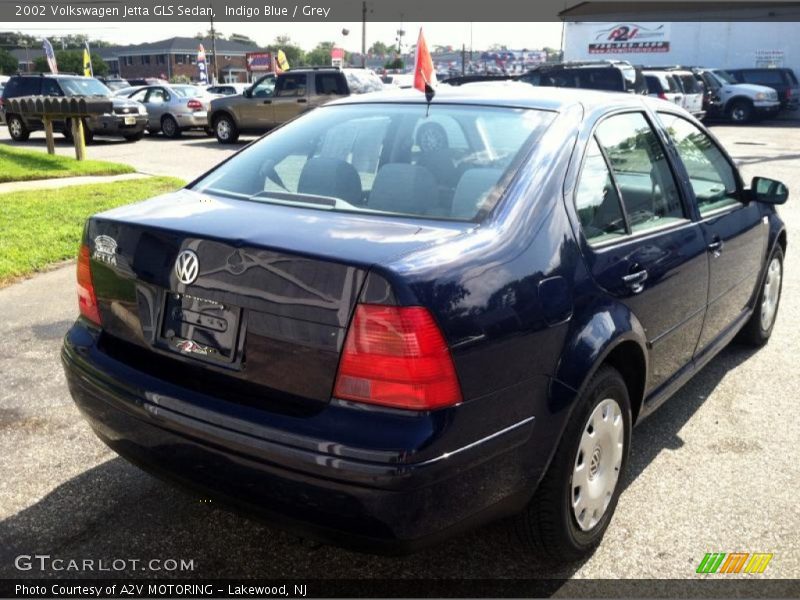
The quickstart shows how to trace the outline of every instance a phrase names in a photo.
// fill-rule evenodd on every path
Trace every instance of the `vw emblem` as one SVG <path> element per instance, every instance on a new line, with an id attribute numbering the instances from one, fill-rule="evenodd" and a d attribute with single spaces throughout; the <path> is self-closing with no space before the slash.
<path id="1" fill-rule="evenodd" d="M 180 282 L 184 284 L 188 285 L 194 282 L 198 275 L 199 269 L 199 263 L 198 258 L 195 252 L 191 250 L 184 250 L 177 257 L 175 265 L 175 272 Z"/>

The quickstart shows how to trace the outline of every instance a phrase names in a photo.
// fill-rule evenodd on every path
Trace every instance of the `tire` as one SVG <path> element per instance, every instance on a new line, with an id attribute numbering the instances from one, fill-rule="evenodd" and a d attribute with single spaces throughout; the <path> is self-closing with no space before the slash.
<path id="1" fill-rule="evenodd" d="M 631 427 L 632 420 L 630 402 L 625 381 L 616 369 L 605 365 L 599 368 L 578 399 L 572 416 L 566 427 L 550 465 L 533 498 L 523 512 L 510 522 L 513 530 L 524 549 L 559 562 L 577 561 L 590 555 L 600 543 L 613 515 L 620 493 L 630 451 Z"/>
<path id="2" fill-rule="evenodd" d="M 729 120 L 734 123 L 741 124 L 749 123 L 753 120 L 755 113 L 752 103 L 750 101 L 740 99 L 732 101 L 728 107 L 726 112 Z"/>
<path id="3" fill-rule="evenodd" d="M 28 140 L 30 136 L 30 132 L 21 117 L 17 115 L 11 115 L 7 117 L 7 125 L 9 134 L 13 141 L 20 142 Z"/>
<path id="4" fill-rule="evenodd" d="M 214 133 L 219 143 L 225 144 L 234 143 L 238 140 L 239 134 L 238 128 L 232 118 L 228 115 L 223 114 L 214 119 Z"/>
<path id="5" fill-rule="evenodd" d="M 182 132 L 176 120 L 170 115 L 165 115 L 161 120 L 161 130 L 164 135 L 170 139 L 174 139 L 180 137 Z"/>
<path id="6" fill-rule="evenodd" d="M 771 336 L 777 316 L 782 288 L 783 274 L 783 248 L 777 244 L 766 265 L 766 271 L 751 317 L 740 333 L 739 338 L 742 342 L 755 347 L 765 346 Z"/>
<path id="7" fill-rule="evenodd" d="M 133 134 L 124 136 L 125 140 L 129 142 L 134 142 L 138 141 L 142 139 L 144 135 L 144 131 L 140 131 L 140 132 Z"/>

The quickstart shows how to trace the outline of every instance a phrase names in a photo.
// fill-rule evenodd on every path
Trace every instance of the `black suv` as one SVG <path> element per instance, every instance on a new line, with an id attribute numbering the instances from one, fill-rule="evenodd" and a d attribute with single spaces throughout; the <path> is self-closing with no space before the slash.
<path id="1" fill-rule="evenodd" d="M 744 68 L 742 69 L 726 69 L 729 74 L 739 83 L 757 84 L 775 89 L 780 100 L 782 109 L 797 110 L 800 106 L 800 85 L 794 72 L 788 68 Z"/>
<path id="2" fill-rule="evenodd" d="M 87 143 L 96 135 L 123 137 L 131 142 L 141 138 L 147 123 L 147 113 L 145 107 L 139 103 L 125 98 L 114 97 L 109 89 L 97 79 L 73 75 L 55 74 L 13 75 L 7 83 L 0 98 L 0 111 L 4 116 L 11 138 L 15 141 L 27 140 L 31 132 L 44 129 L 43 122 L 39 118 L 7 112 L 7 100 L 25 96 L 72 96 L 107 97 L 113 102 L 113 113 L 84 118 L 84 132 Z M 70 122 L 63 120 L 57 120 L 53 122 L 53 130 L 61 132 L 67 139 L 71 137 Z"/>
<path id="3" fill-rule="evenodd" d="M 626 61 L 609 61 L 566 62 L 540 65 L 527 73 L 519 77 L 519 80 L 537 86 L 578 88 L 610 91 L 627 92 L 646 95 L 648 91 L 647 84 L 640 67 L 633 65 Z"/>

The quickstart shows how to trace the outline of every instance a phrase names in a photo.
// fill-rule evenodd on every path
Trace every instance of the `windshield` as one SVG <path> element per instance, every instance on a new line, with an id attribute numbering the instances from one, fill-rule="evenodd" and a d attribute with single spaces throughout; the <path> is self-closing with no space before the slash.
<path id="1" fill-rule="evenodd" d="M 107 97 L 112 95 L 111 91 L 103 84 L 98 80 L 90 78 L 81 79 L 75 78 L 65 78 L 60 80 L 61 87 L 66 96 L 100 96 Z"/>
<path id="2" fill-rule="evenodd" d="M 737 82 L 731 74 L 726 71 L 722 70 L 715 70 L 711 72 L 720 82 L 722 85 L 727 84 L 736 84 Z"/>
<path id="3" fill-rule="evenodd" d="M 260 201 L 365 213 L 397 214 L 469 221 L 477 220 L 491 209 L 528 148 L 539 138 L 553 118 L 553 113 L 526 109 L 440 104 L 376 104 L 324 106 L 277 130 L 243 151 L 198 182 L 194 190 Z"/>

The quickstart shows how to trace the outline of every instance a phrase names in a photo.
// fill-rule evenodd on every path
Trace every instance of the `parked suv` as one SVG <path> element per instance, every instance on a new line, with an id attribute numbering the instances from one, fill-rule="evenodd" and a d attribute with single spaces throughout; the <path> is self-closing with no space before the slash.
<path id="1" fill-rule="evenodd" d="M 361 69 L 340 69 L 333 67 L 310 67 L 290 70 L 279 74 L 271 73 L 260 78 L 241 95 L 223 97 L 212 100 L 208 116 L 208 124 L 220 143 L 234 143 L 241 133 L 263 133 L 303 113 L 336 98 L 358 93 L 383 90 L 383 84 L 373 72 Z"/>
<path id="2" fill-rule="evenodd" d="M 96 135 L 123 137 L 131 142 L 140 139 L 147 124 L 147 112 L 143 105 L 128 99 L 113 96 L 111 91 L 97 79 L 73 75 L 53 74 L 36 75 L 16 75 L 11 77 L 4 89 L 0 101 L 0 112 L 3 112 L 10 136 L 15 141 L 27 140 L 31 132 L 44 129 L 43 122 L 40 118 L 6 112 L 6 100 L 24 96 L 99 96 L 106 97 L 113 103 L 113 113 L 84 117 L 84 133 L 87 143 Z M 67 138 L 71 138 L 71 126 L 68 120 L 54 120 L 53 125 L 54 130 L 60 132 Z"/>
<path id="3" fill-rule="evenodd" d="M 771 88 L 760 85 L 738 83 L 732 75 L 723 69 L 691 68 L 696 78 L 704 83 L 706 90 L 706 109 L 709 116 L 724 117 L 735 123 L 746 123 L 755 119 L 777 115 L 780 109 L 780 104 L 777 92 Z"/>
<path id="4" fill-rule="evenodd" d="M 700 81 L 696 79 L 694 73 L 689 69 L 678 67 L 645 67 L 645 74 L 662 73 L 676 83 L 680 99 L 676 103 L 698 119 L 704 118 L 706 114 L 704 103 L 704 97 L 705 85 Z"/>
<path id="5" fill-rule="evenodd" d="M 610 61 L 601 61 L 570 62 L 540 65 L 520 77 L 518 80 L 538 86 L 564 87 L 626 92 L 646 95 L 648 91 L 645 79 L 640 68 L 626 61 Z"/>
<path id="6" fill-rule="evenodd" d="M 655 70 L 644 70 L 643 72 L 648 88 L 648 95 L 672 102 L 678 106 L 682 106 L 683 98 L 683 92 L 680 84 L 675 76 L 665 71 Z"/>
<path id="7" fill-rule="evenodd" d="M 800 85 L 794 72 L 788 68 L 749 68 L 747 69 L 730 69 L 726 71 L 738 82 L 769 87 L 776 91 L 780 100 L 782 109 L 797 110 L 800 106 Z"/>

